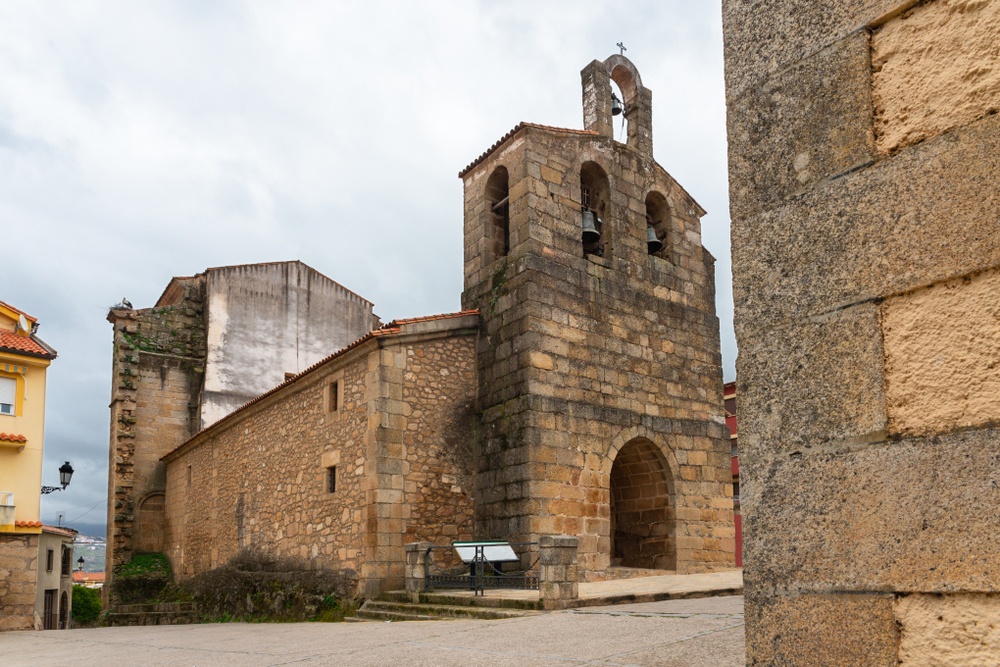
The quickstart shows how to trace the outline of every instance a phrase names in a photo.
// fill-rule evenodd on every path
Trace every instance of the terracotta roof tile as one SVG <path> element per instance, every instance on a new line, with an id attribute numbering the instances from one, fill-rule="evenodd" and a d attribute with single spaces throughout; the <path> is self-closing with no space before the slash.
<path id="1" fill-rule="evenodd" d="M 565 128 L 525 122 L 521 122 L 495 142 L 492 146 L 477 158 L 458 174 L 459 178 L 463 177 L 487 158 L 504 143 L 520 131 L 526 128 L 531 128 L 560 133 L 565 134 L 572 134 L 584 136 L 600 136 L 599 132 L 592 130 L 584 130 Z"/>
<path id="2" fill-rule="evenodd" d="M 75 537 L 79 532 L 69 527 L 60 527 L 41 524 L 44 532 L 52 534 L 57 534 L 69 537 Z"/>
<path id="3" fill-rule="evenodd" d="M 399 333 L 402 326 L 422 322 L 458 318 L 473 315 L 477 315 L 479 311 L 474 309 L 466 311 L 413 318 L 394 320 L 369 333 L 314 364 L 298 374 L 289 378 L 272 389 L 252 399 L 235 410 L 193 436 L 162 456 L 162 461 L 185 446 L 201 434 L 225 422 L 239 413 L 306 375 L 368 341 L 378 337 L 393 335 Z"/>
<path id="4" fill-rule="evenodd" d="M 0 441 L 15 442 L 26 443 L 27 439 L 24 435 L 14 434 L 0 433 Z"/>
<path id="5" fill-rule="evenodd" d="M 43 525 L 41 521 L 15 521 L 15 527 L 28 528 L 33 528 L 42 527 Z"/>
<path id="6" fill-rule="evenodd" d="M 52 359 L 56 356 L 54 352 L 38 342 L 34 337 L 24 336 L 6 331 L 0 331 L 0 351 L 10 351 L 35 356 Z"/>

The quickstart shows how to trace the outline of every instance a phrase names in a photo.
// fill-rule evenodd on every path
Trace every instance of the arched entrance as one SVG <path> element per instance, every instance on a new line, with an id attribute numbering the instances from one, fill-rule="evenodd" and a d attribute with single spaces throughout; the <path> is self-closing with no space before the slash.
<path id="1" fill-rule="evenodd" d="M 611 525 L 611 563 L 627 567 L 676 570 L 675 507 L 673 497 L 673 482 L 666 459 L 654 442 L 644 438 L 635 438 L 622 446 L 612 464 L 610 479 Z"/>

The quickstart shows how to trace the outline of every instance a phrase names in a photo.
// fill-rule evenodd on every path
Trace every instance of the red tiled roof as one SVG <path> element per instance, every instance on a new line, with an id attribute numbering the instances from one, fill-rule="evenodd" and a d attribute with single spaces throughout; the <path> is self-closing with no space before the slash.
<path id="1" fill-rule="evenodd" d="M 14 434 L 0 433 L 0 441 L 15 442 L 26 443 L 27 439 L 24 435 Z"/>
<path id="2" fill-rule="evenodd" d="M 190 442 L 205 432 L 225 422 L 239 413 L 306 375 L 368 341 L 378 337 L 393 335 L 399 333 L 402 326 L 423 322 L 458 318 L 478 314 L 477 309 L 459 312 L 395 320 L 385 324 L 314 364 L 300 373 L 289 378 L 272 389 L 252 399 L 235 410 L 186 440 L 177 447 L 163 455 L 160 460 L 164 460 L 184 447 Z"/>
<path id="3" fill-rule="evenodd" d="M 15 521 L 15 527 L 30 528 L 42 527 L 43 525 L 41 521 Z"/>
<path id="4" fill-rule="evenodd" d="M 59 527 L 42 524 L 43 531 L 47 533 L 62 535 L 68 537 L 75 537 L 79 532 L 69 527 Z"/>
<path id="5" fill-rule="evenodd" d="M 0 331 L 0 351 L 9 351 L 26 354 L 32 356 L 37 356 L 49 359 L 54 359 L 56 355 L 55 353 L 41 344 L 33 337 L 19 335 L 12 332 L 4 331 Z"/>
<path id="6" fill-rule="evenodd" d="M 565 134 L 572 134 L 584 136 L 600 136 L 599 132 L 592 130 L 583 130 L 550 126 L 535 123 L 521 122 L 495 142 L 492 146 L 477 158 L 458 174 L 459 178 L 463 177 L 475 167 L 481 163 L 491 154 L 504 143 L 520 131 L 526 128 L 531 128 L 560 133 Z"/>
<path id="7" fill-rule="evenodd" d="M 104 583 L 106 574 L 105 572 L 83 572 L 78 570 L 73 572 L 73 579 L 74 583 Z"/>

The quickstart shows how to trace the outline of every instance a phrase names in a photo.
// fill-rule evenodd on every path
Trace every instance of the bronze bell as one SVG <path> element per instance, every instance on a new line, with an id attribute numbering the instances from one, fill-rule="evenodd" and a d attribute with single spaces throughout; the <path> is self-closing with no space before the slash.
<path id="1" fill-rule="evenodd" d="M 582 238 L 584 243 L 594 243 L 600 240 L 600 233 L 595 223 L 596 217 L 595 213 L 589 209 L 584 209 L 582 220 Z"/>
<path id="2" fill-rule="evenodd" d="M 623 109 L 621 101 L 618 98 L 616 94 L 612 91 L 612 116 L 617 116 L 623 114 Z"/>
<path id="3" fill-rule="evenodd" d="M 664 246 L 663 242 L 657 237 L 655 230 L 652 226 L 647 226 L 647 246 L 649 254 L 653 254 L 661 250 Z"/>

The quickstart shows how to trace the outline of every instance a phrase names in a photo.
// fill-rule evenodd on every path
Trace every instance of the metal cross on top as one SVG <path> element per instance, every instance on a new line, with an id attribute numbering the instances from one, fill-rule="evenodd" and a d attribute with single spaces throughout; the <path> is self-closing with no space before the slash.
<path id="1" fill-rule="evenodd" d="M 624 52 L 628 49 L 624 46 L 623 42 L 618 42 L 616 45 L 620 50 L 621 55 L 624 55 Z"/>

